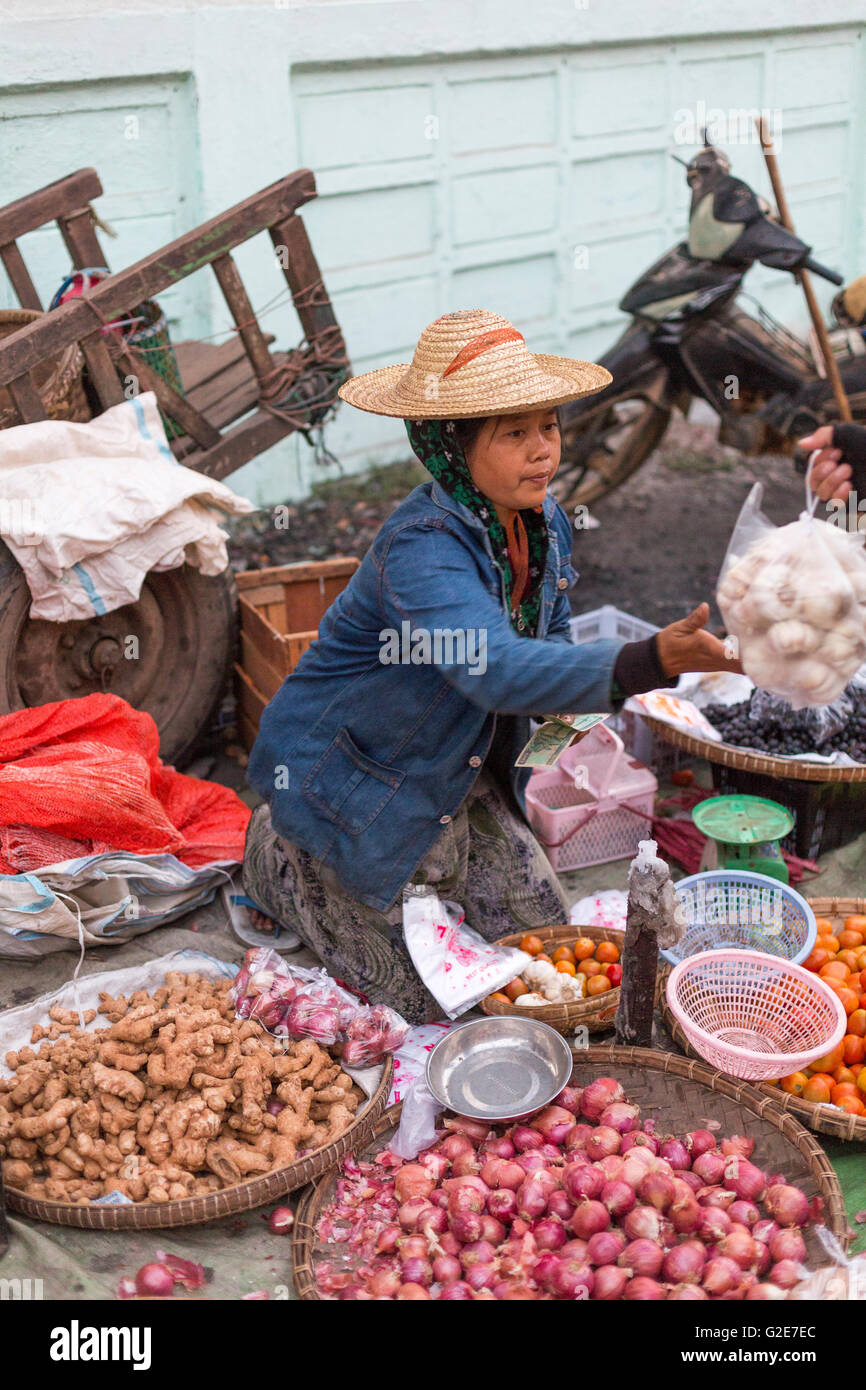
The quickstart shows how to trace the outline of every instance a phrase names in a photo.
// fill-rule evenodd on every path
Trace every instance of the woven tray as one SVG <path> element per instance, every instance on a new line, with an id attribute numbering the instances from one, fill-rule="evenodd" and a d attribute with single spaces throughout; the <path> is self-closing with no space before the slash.
<path id="1" fill-rule="evenodd" d="M 534 1018 L 546 1023 L 564 1036 L 570 1036 L 580 1025 L 592 1033 L 612 1029 L 621 993 L 619 986 L 602 995 L 567 1004 L 551 1004 L 529 1008 L 501 1003 L 490 996 L 480 1001 L 479 1007 L 486 1015 L 513 1015 Z M 597 942 L 610 941 L 622 949 L 625 933 L 594 926 L 583 926 L 576 924 L 566 924 L 537 930 L 534 934 L 541 938 L 548 952 L 561 945 L 572 945 L 578 937 L 585 936 Z M 496 944 L 517 948 L 525 932 L 502 937 Z"/>
<path id="2" fill-rule="evenodd" d="M 866 1142 L 866 1117 L 851 1115 L 830 1105 L 819 1105 L 782 1091 L 780 1087 L 754 1082 L 749 1084 L 781 1110 L 793 1115 L 804 1125 L 813 1130 L 843 1140 Z M 657 981 L 657 998 L 664 1024 L 676 1044 L 690 1057 L 699 1057 L 671 1011 L 666 999 L 666 985 L 671 969 L 660 959 Z M 850 898 L 809 898 L 809 903 L 816 915 L 831 919 L 838 931 L 847 916 L 857 913 L 866 913 L 866 899 Z"/>
<path id="3" fill-rule="evenodd" d="M 782 758 L 749 751 L 734 746 L 687 734 L 662 721 L 642 715 L 646 723 L 659 738 L 691 754 L 725 766 L 785 779 L 825 782 L 853 782 L 866 781 L 866 764 L 847 766 L 812 762 L 800 759 Z"/>
<path id="4" fill-rule="evenodd" d="M 755 1140 L 754 1161 L 768 1171 L 780 1171 L 809 1197 L 820 1196 L 824 1223 L 846 1250 L 849 1242 L 848 1223 L 838 1178 L 818 1142 L 792 1117 L 766 1101 L 755 1089 L 715 1072 L 704 1063 L 646 1049 L 593 1046 L 574 1055 L 573 1083 L 583 1086 L 600 1074 L 616 1075 L 630 1100 L 639 1105 L 647 1118 L 655 1114 L 659 1131 L 686 1132 L 711 1120 L 721 1122 L 721 1134 L 744 1133 Z M 324 1301 L 315 1284 L 314 1264 L 319 1252 L 315 1229 L 322 1211 L 332 1199 L 338 1173 L 327 1174 L 303 1196 L 297 1212 L 292 1251 L 294 1285 L 300 1299 Z M 382 1147 L 382 1139 L 393 1132 L 399 1116 L 399 1106 L 386 1111 L 370 1137 L 370 1152 Z M 826 1265 L 827 1258 L 812 1226 L 804 1231 L 807 1248 L 806 1267 L 814 1270 Z M 324 1258 L 334 1258 L 332 1246 Z"/>
<path id="5" fill-rule="evenodd" d="M 8 1207 L 32 1218 L 54 1224 L 99 1230 L 155 1229 L 199 1224 L 264 1205 L 306 1185 L 330 1170 L 353 1148 L 369 1143 L 386 1108 L 393 1077 L 393 1060 L 387 1055 L 381 1080 L 362 1113 L 338 1139 L 289 1165 L 214 1193 L 164 1202 L 142 1202 L 115 1206 L 94 1204 L 82 1205 L 33 1198 L 7 1185 L 5 1190 Z"/>

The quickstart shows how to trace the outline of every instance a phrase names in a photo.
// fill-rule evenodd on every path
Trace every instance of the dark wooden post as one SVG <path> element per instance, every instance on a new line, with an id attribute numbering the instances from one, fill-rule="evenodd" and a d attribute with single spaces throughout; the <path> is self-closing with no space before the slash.
<path id="1" fill-rule="evenodd" d="M 623 965 L 620 1002 L 615 1019 L 616 1043 L 623 1046 L 651 1047 L 659 946 L 670 949 L 682 936 L 686 926 L 684 910 L 676 894 L 667 863 L 658 857 L 656 841 L 641 841 L 638 852 L 629 869 L 627 919 L 622 959 Z"/>

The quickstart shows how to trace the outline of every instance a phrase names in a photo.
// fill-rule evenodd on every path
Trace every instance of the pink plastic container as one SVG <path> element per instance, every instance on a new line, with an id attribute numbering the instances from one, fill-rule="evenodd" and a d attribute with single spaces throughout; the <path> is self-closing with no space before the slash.
<path id="1" fill-rule="evenodd" d="M 833 1050 L 843 1038 L 847 1022 L 844 1007 L 834 993 L 813 973 L 773 955 L 749 950 L 711 950 L 685 958 L 672 972 L 667 982 L 667 1002 L 695 1050 L 716 1069 L 746 1080 L 774 1080 L 797 1072 Z"/>
<path id="2" fill-rule="evenodd" d="M 632 856 L 637 852 L 639 840 L 648 839 L 658 781 L 649 769 L 626 753 L 622 739 L 605 724 L 598 725 L 577 744 L 567 750 L 554 769 L 534 770 L 526 790 L 527 817 L 539 841 L 543 844 L 553 867 L 560 872 Z"/>

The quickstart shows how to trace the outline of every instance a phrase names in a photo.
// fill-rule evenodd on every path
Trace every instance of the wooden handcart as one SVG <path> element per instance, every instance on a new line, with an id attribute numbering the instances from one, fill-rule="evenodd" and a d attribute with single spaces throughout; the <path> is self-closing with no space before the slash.
<path id="1" fill-rule="evenodd" d="M 33 319 L 0 341 L 0 395 L 6 403 L 3 425 L 40 421 L 53 413 L 45 367 L 68 349 L 80 350 L 87 401 L 93 415 L 119 403 L 132 391 L 153 391 L 170 430 L 170 445 L 178 461 L 220 480 L 295 431 L 317 428 L 335 404 L 338 386 L 350 371 L 345 344 L 298 210 L 317 195 L 312 172 L 295 171 L 120 272 L 111 273 L 78 296 L 37 317 L 43 307 L 18 243 L 26 234 L 55 221 L 76 270 L 107 266 L 91 204 L 103 191 L 95 169 L 82 169 L 0 210 L 0 256 L 21 308 L 33 312 Z M 160 729 L 163 759 L 175 762 L 189 752 L 210 720 L 224 691 L 234 652 L 236 590 L 229 574 L 209 579 L 190 567 L 148 576 L 138 602 L 92 620 L 60 624 L 28 620 L 29 592 L 10 551 L 0 544 L 0 712 L 110 689 L 152 714 Z M 156 370 L 145 349 L 138 349 L 113 325 L 181 280 L 207 266 L 213 271 L 235 326 L 226 343 L 196 341 L 174 344 L 180 390 Z M 231 252 L 264 230 L 268 231 L 305 336 L 300 348 L 278 351 L 260 324 Z M 139 661 L 123 660 L 128 637 L 138 637 Z"/>

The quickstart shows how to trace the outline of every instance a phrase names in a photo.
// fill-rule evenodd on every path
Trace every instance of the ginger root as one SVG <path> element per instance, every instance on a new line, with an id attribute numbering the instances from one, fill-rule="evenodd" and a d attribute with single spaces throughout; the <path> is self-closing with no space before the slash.
<path id="1" fill-rule="evenodd" d="M 255 1020 L 235 1020 L 229 980 L 211 981 L 195 973 L 173 971 L 153 993 L 138 989 L 128 997 L 101 993 L 98 1012 L 108 1026 L 82 1032 L 77 1012 L 52 1005 L 46 1023 L 35 1026 L 31 1041 L 40 1043 L 38 1053 L 30 1045 L 5 1054 L 10 1076 L 0 1080 L 0 1154 L 5 1182 L 11 1187 L 44 1198 L 80 1204 L 117 1192 L 132 1201 L 165 1202 L 214 1191 L 293 1162 L 297 1155 L 339 1136 L 352 1122 L 362 1094 L 327 1051 L 309 1039 L 288 1045 L 263 1031 Z M 88 1010 L 84 1017 L 91 1022 L 98 1011 Z"/>

